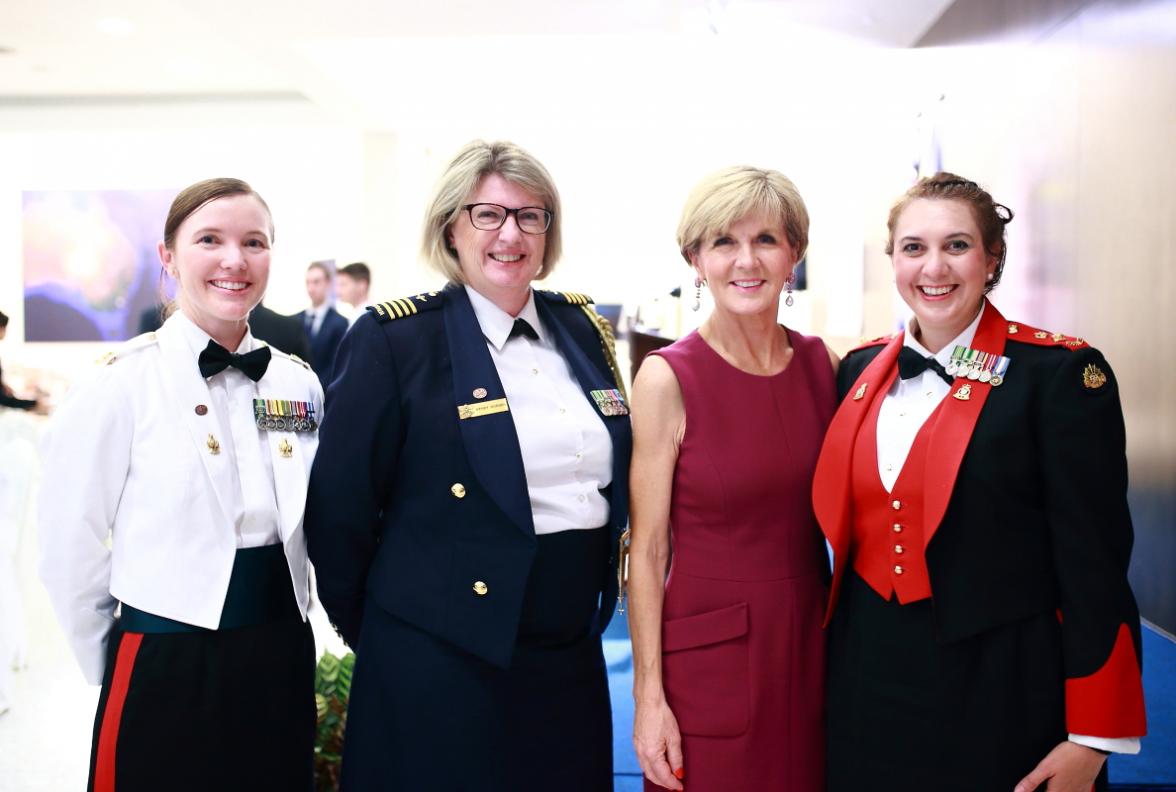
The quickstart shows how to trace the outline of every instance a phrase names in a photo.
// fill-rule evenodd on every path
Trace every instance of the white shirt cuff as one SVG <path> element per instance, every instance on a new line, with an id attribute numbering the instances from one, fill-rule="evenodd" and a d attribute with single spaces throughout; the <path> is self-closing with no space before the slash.
<path id="1" fill-rule="evenodd" d="M 1072 734 L 1068 734 L 1068 740 L 1074 743 L 1098 750 L 1121 754 L 1139 754 L 1141 747 L 1140 737 L 1107 738 Z"/>

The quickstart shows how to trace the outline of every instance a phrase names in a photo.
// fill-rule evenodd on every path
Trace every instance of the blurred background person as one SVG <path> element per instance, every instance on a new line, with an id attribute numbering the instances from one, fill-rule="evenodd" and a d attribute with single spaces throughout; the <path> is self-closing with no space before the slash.
<path id="1" fill-rule="evenodd" d="M 823 728 L 824 639 L 820 623 L 827 594 L 828 562 L 810 501 L 812 475 L 823 434 L 834 409 L 836 357 L 819 338 L 802 335 L 777 323 L 782 291 L 791 290 L 796 268 L 808 245 L 809 216 L 794 184 L 777 171 L 738 166 L 708 176 L 689 195 L 678 229 L 679 251 L 696 273 L 695 288 L 708 287 L 715 309 L 697 330 L 645 359 L 634 384 L 634 454 L 632 462 L 632 542 L 629 566 L 634 669 L 634 743 L 648 789 L 817 792 L 824 789 Z"/>
<path id="2" fill-rule="evenodd" d="M 630 429 L 610 332 L 584 295 L 536 290 L 531 283 L 550 274 L 561 253 L 560 198 L 543 164 L 511 142 L 466 144 L 446 168 L 427 209 L 422 250 L 426 260 L 450 282 L 440 291 L 374 304 L 343 340 L 308 497 L 307 533 L 322 603 L 357 657 L 348 715 L 342 771 L 343 790 L 572 790 L 602 792 L 613 789 L 611 712 L 601 637 L 615 606 L 617 541 L 627 521 Z"/>
<path id="3" fill-rule="evenodd" d="M 313 364 L 309 340 L 305 331 L 303 322 L 298 315 L 289 316 L 273 311 L 260 302 L 252 311 L 249 318 L 250 330 L 255 337 L 303 361 Z"/>
<path id="4" fill-rule="evenodd" d="M 85 678 L 103 687 L 95 720 L 90 767 L 90 789 L 128 791 L 233 788 L 311 790 L 315 723 L 313 634 L 306 620 L 308 568 L 302 520 L 306 483 L 317 443 L 314 421 L 321 414 L 322 390 L 309 368 L 253 338 L 245 321 L 267 288 L 274 226 L 267 205 L 246 183 L 235 179 L 211 179 L 187 187 L 173 201 L 157 251 L 164 270 L 178 283 L 176 309 L 156 333 L 138 336 L 103 358 L 92 378 L 74 389 L 53 418 L 44 442 L 44 487 L 38 504 L 42 579 Z M 298 415 L 299 421 L 277 421 L 268 403 L 282 402 L 282 416 Z M 60 494 L 60 482 L 69 482 L 69 497 Z"/>
<path id="5" fill-rule="evenodd" d="M 1128 510 L 1124 423 L 1115 377 L 1103 356 L 1083 340 L 1007 321 L 985 297 L 1002 279 L 1010 211 L 972 181 L 944 172 L 920 180 L 891 208 L 888 245 L 898 292 L 913 314 L 903 331 L 847 354 L 837 378 L 843 402 L 829 428 L 814 482 L 814 503 L 835 560 L 829 636 L 829 791 L 918 790 L 1089 792 L 1106 788 L 1106 752 L 1136 752 L 1146 728 L 1140 669 L 1140 621 L 1127 574 L 1134 532 Z"/>
<path id="6" fill-rule="evenodd" d="M 370 269 L 364 262 L 354 262 L 339 269 L 336 275 L 336 292 L 339 302 L 338 311 L 347 318 L 349 325 L 355 322 L 369 303 L 369 295 L 371 279 Z"/>
<path id="7" fill-rule="evenodd" d="M 326 262 L 313 262 L 308 268 L 306 274 L 306 289 L 311 306 L 296 316 L 302 324 L 310 346 L 310 362 L 324 389 L 331 381 L 335 358 L 339 344 L 348 328 L 348 323 L 333 307 L 333 285 L 331 269 Z"/>
<path id="8" fill-rule="evenodd" d="M 47 414 L 47 406 L 42 398 L 38 397 L 32 399 L 20 398 L 11 387 L 4 383 L 2 369 L 0 367 L 0 407 L 4 407 L 35 412 L 42 414 Z M 10 317 L 0 311 L 0 342 L 6 337 Z"/>

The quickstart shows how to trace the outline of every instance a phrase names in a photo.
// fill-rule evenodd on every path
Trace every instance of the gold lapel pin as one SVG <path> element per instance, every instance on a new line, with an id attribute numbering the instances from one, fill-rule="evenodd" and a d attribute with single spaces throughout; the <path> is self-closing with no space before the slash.
<path id="1" fill-rule="evenodd" d="M 962 401 L 966 401 L 970 400 L 971 388 L 971 384 L 964 384 L 953 394 L 953 398 Z"/>
<path id="2" fill-rule="evenodd" d="M 293 447 L 286 438 L 283 438 L 279 444 L 278 449 L 282 457 L 287 458 L 292 457 Z"/>
<path id="3" fill-rule="evenodd" d="M 868 383 L 863 383 L 857 390 L 852 397 L 854 401 L 861 400 L 865 395 L 868 387 Z"/>
<path id="4" fill-rule="evenodd" d="M 218 455 L 220 452 L 220 445 L 214 436 L 210 433 L 207 438 L 206 445 L 209 451 L 213 455 Z"/>

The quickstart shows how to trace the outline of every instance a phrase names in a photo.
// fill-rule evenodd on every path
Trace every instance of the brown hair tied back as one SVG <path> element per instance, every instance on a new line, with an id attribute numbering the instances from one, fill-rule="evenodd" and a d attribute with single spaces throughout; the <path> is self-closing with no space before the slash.
<path id="1" fill-rule="evenodd" d="M 174 198 L 165 221 L 163 245 L 169 250 L 175 250 L 175 237 L 181 225 L 187 218 L 209 202 L 221 198 L 239 195 L 250 195 L 257 199 L 270 217 L 269 230 L 270 243 L 274 238 L 274 230 L 269 208 L 265 201 L 247 182 L 234 178 L 223 177 L 204 180 L 191 185 L 184 189 Z M 165 271 L 161 266 L 159 288 L 160 301 L 165 303 L 162 312 L 162 318 L 166 320 L 176 309 L 175 301 L 168 302 L 164 286 Z"/>
<path id="2" fill-rule="evenodd" d="M 990 194 L 976 183 L 949 172 L 939 172 L 932 176 L 922 178 L 903 195 L 891 208 L 887 223 L 889 234 L 885 252 L 889 255 L 893 254 L 895 230 L 898 218 L 911 201 L 920 199 L 937 200 L 957 200 L 967 205 L 980 231 L 984 248 L 997 259 L 997 265 L 991 280 L 987 282 L 984 294 L 989 293 L 999 284 L 1003 271 L 1007 249 L 1005 237 L 1005 228 L 1013 219 L 1015 213 L 1005 205 L 995 202 Z"/>

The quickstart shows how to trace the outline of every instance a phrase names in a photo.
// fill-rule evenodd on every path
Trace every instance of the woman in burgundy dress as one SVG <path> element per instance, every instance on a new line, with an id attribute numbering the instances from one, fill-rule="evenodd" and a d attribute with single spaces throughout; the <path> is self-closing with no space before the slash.
<path id="1" fill-rule="evenodd" d="M 808 492 L 823 434 L 834 410 L 836 358 L 819 338 L 803 336 L 776 323 L 780 298 L 807 246 L 808 212 L 794 185 L 779 172 L 743 167 L 724 170 L 703 181 L 689 197 L 678 231 L 679 249 L 714 297 L 714 310 L 700 328 L 647 359 L 635 381 L 632 408 L 634 447 L 631 468 L 630 626 L 634 645 L 635 747 L 649 790 L 690 788 L 694 792 L 788 791 L 806 792 L 824 789 L 823 707 L 824 645 L 821 627 L 829 567 Z"/>

